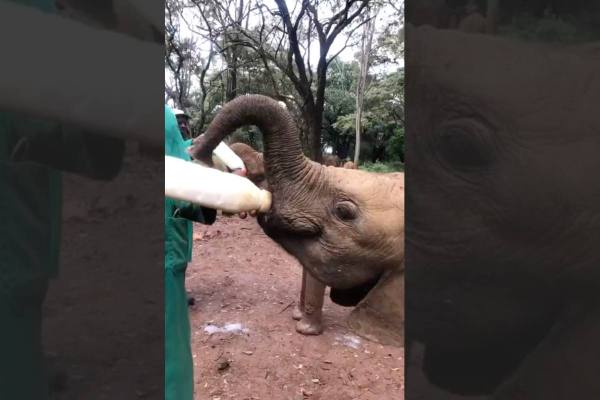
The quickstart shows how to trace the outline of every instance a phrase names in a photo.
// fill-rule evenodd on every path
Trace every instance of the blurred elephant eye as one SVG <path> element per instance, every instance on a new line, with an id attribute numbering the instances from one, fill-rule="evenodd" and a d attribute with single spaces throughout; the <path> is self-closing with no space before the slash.
<path id="1" fill-rule="evenodd" d="M 347 221 L 356 219 L 358 212 L 357 206 L 348 201 L 344 201 L 336 204 L 335 208 L 335 212 L 336 216 L 342 220 Z"/>
<path id="2" fill-rule="evenodd" d="M 452 165 L 457 167 L 470 168 L 482 167 L 491 163 L 494 155 L 494 149 L 491 142 L 491 129 L 488 127 L 472 119 L 463 119 L 448 122 L 439 127 L 436 137 L 438 149 L 443 159 Z"/>

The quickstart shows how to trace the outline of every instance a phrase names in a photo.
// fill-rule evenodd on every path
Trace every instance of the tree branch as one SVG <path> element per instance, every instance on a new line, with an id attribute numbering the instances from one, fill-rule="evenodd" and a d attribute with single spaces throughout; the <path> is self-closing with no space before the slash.
<path id="1" fill-rule="evenodd" d="M 348 47 L 348 43 L 354 33 L 361 27 L 366 23 L 367 23 L 373 19 L 373 17 L 368 17 L 370 18 L 366 19 L 356 26 L 351 29 L 347 36 L 343 47 L 336 53 L 330 58 L 326 61 L 327 66 Z M 351 44 L 355 46 L 356 43 Z"/>
<path id="2" fill-rule="evenodd" d="M 295 24 L 292 25 L 291 19 L 285 0 L 275 0 L 281 13 L 284 24 L 287 28 L 290 46 L 288 52 L 288 70 L 292 70 L 292 59 L 294 59 L 299 74 L 298 78 L 300 85 L 297 86 L 301 95 L 308 100 L 312 98 L 312 94 L 308 85 L 308 79 L 305 66 L 302 57 L 299 46 L 297 32 L 297 28 L 301 17 L 305 12 L 309 4 L 307 0 L 302 0 L 302 6 L 298 17 Z"/>
<path id="3" fill-rule="evenodd" d="M 349 0 L 344 10 L 343 17 L 333 30 L 328 36 L 326 41 L 329 48 L 333 42 L 340 32 L 353 22 L 354 19 L 359 16 L 364 9 L 369 5 L 369 0 L 362 0 L 361 4 L 355 12 L 348 17 L 347 14 L 351 6 L 356 0 Z"/>

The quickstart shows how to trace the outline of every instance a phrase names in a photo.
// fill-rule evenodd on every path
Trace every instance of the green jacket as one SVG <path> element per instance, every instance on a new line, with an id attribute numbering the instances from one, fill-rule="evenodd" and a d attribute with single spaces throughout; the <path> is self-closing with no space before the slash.
<path id="1" fill-rule="evenodd" d="M 29 275 L 56 276 L 58 272 L 58 264 L 62 202 L 62 181 L 60 171 L 75 173 L 95 179 L 111 179 L 120 171 L 125 146 L 122 140 L 95 134 L 54 122 L 11 113 L 0 112 L 0 180 L 2 187 L 0 214 L 1 229 L 10 235 L 3 235 L 0 244 L 0 260 L 12 260 L 18 263 L 20 271 Z M 16 3 L 34 7 L 53 14 L 56 10 L 54 0 L 15 0 Z M 0 262 L 0 277 L 5 276 L 6 268 L 15 269 L 15 264 Z"/>
<path id="2" fill-rule="evenodd" d="M 0 112 L 0 256 L 0 361 L 0 399 L 45 400 L 48 396 L 48 382 L 45 369 L 42 345 L 42 306 L 49 279 L 57 275 L 61 233 L 62 185 L 61 170 L 99 179 L 108 179 L 116 175 L 120 169 L 125 146 L 123 141 L 64 126 L 57 123 L 12 113 Z M 52 13 L 56 11 L 54 0 L 18 0 L 14 2 Z"/>
<path id="3" fill-rule="evenodd" d="M 216 211 L 211 209 L 196 206 L 169 198 L 165 198 L 165 255 L 169 254 L 169 263 L 165 258 L 165 266 L 180 264 L 184 259 L 186 263 L 191 260 L 192 244 L 192 221 L 207 224 L 212 224 L 216 217 Z M 165 154 L 171 156 L 186 160 L 192 160 L 186 150 L 191 145 L 192 139 L 184 140 L 181 135 L 174 115 L 171 109 L 165 105 Z"/>
<path id="4" fill-rule="evenodd" d="M 0 380 L 0 399 L 13 398 L 42 400 L 46 398 L 47 383 L 43 363 L 43 353 L 41 343 L 41 309 L 49 279 L 58 275 L 62 217 L 62 186 L 61 171 L 67 171 L 99 179 L 108 179 L 118 174 L 124 152 L 124 144 L 121 140 L 100 136 L 58 124 L 24 116 L 0 112 L 0 222 L 0 320 Z"/>
<path id="5" fill-rule="evenodd" d="M 108 179 L 116 175 L 120 169 L 124 150 L 123 141 L 98 135 L 52 122 L 12 113 L 0 112 L 0 222 L 0 339 L 0 399 L 44 400 L 47 396 L 47 380 L 45 375 L 41 336 L 42 305 L 49 279 L 57 276 L 61 233 L 62 185 L 61 170 L 99 179 Z M 56 12 L 53 0 L 19 0 L 15 2 L 51 13 Z"/>
<path id="6" fill-rule="evenodd" d="M 164 263 L 165 273 L 164 279 L 165 283 L 165 400 L 193 400 L 193 365 L 190 342 L 190 330 L 188 313 L 187 298 L 185 290 L 185 274 L 187 263 L 191 260 L 192 242 L 192 221 L 210 224 L 215 221 L 216 211 L 194 206 L 181 201 L 165 198 L 165 259 Z M 175 116 L 169 107 L 165 105 L 165 154 L 190 161 L 190 157 L 186 151 L 186 146 L 179 130 Z"/>

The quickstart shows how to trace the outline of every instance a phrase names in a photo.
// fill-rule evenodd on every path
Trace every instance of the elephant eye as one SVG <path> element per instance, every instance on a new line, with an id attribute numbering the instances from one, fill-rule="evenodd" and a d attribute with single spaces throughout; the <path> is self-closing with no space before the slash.
<path id="1" fill-rule="evenodd" d="M 491 163 L 494 157 L 494 149 L 492 141 L 492 129 L 484 124 L 472 118 L 464 118 L 450 121 L 443 124 L 438 128 L 436 137 L 438 150 L 442 158 L 450 164 L 459 168 L 471 168 L 484 167 Z"/>
<path id="2" fill-rule="evenodd" d="M 358 209 L 355 204 L 349 201 L 341 201 L 336 204 L 334 210 L 336 216 L 340 219 L 344 221 L 350 221 L 356 219 L 358 215 Z"/>

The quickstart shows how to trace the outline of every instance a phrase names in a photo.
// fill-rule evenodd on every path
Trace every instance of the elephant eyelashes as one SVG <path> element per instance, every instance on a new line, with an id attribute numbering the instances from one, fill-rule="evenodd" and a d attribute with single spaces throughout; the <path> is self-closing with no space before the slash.
<path id="1" fill-rule="evenodd" d="M 335 215 L 340 219 L 346 221 L 350 221 L 356 219 L 358 214 L 358 209 L 354 204 L 350 202 L 345 201 L 343 202 L 337 203 L 334 209 Z"/>
<path id="2" fill-rule="evenodd" d="M 438 133 L 436 138 L 439 151 L 442 158 L 447 162 L 454 166 L 461 168 L 471 168 L 484 167 L 491 163 L 493 156 L 493 150 L 491 140 L 491 129 L 475 120 L 471 119 L 462 119 L 445 123 L 438 129 Z"/>

